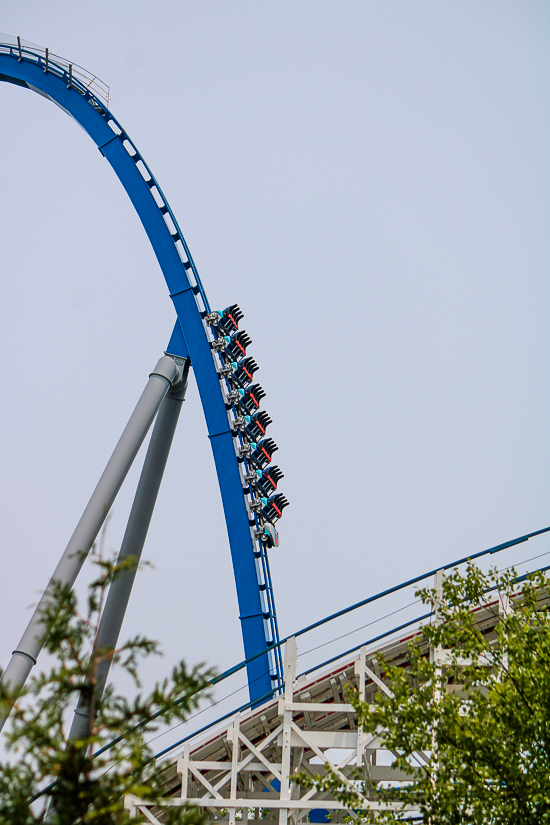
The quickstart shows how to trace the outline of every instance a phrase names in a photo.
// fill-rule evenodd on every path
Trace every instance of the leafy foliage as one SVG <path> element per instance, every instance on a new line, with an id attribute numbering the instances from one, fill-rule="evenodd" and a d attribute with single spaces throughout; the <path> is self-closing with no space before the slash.
<path id="1" fill-rule="evenodd" d="M 16 757 L 0 763 L 0 822 L 4 825 L 33 825 L 46 821 L 52 825 L 122 825 L 130 820 L 124 805 L 124 794 L 131 794 L 151 800 L 160 800 L 163 794 L 163 771 L 155 767 L 151 750 L 144 738 L 145 722 L 148 736 L 159 725 L 150 719 L 162 717 L 162 723 L 181 722 L 194 709 L 213 675 L 201 665 L 189 670 L 182 661 L 173 668 L 170 677 L 157 684 L 148 696 L 139 692 L 131 700 L 117 694 L 108 686 L 98 702 L 98 666 L 107 659 L 131 676 L 137 691 L 142 689 L 138 668 L 142 659 L 160 653 L 157 643 L 141 636 L 128 640 L 116 650 L 98 649 L 96 642 L 100 616 L 106 591 L 111 582 L 134 566 L 130 558 L 121 564 L 100 558 L 96 562 L 100 573 L 89 587 L 86 615 L 79 615 L 76 596 L 70 588 L 61 586 L 55 588 L 53 601 L 43 615 L 45 649 L 55 657 L 54 667 L 32 678 L 23 692 L 19 694 L 11 714 L 7 739 L 8 755 Z M 87 735 L 81 739 L 66 742 L 74 705 L 82 692 L 91 718 Z M 201 818 L 195 810 L 173 808 L 166 811 L 165 822 L 199 823 Z M 14 701 L 4 690 L 0 698 L 0 710 L 6 710 Z M 46 819 L 48 796 L 52 802 Z M 48 795 L 39 792 L 47 787 Z"/>
<path id="2" fill-rule="evenodd" d="M 410 781 L 387 787 L 373 786 L 367 773 L 357 771 L 356 782 L 346 785 L 332 773 L 315 781 L 302 775 L 301 784 L 332 790 L 346 807 L 361 809 L 361 794 L 386 804 L 386 811 L 363 814 L 368 821 L 401 822 L 413 817 L 410 806 L 414 806 L 431 825 L 456 825 L 461 822 L 482 825 L 543 825 L 550 822 L 550 619 L 544 598 L 549 592 L 550 580 L 541 572 L 532 575 L 518 587 L 515 570 L 500 574 L 496 569 L 487 574 L 470 564 L 464 576 L 455 570 L 443 582 L 442 593 L 428 588 L 418 592 L 424 602 L 436 612 L 437 620 L 423 629 L 423 639 L 409 645 L 409 667 L 396 666 L 378 656 L 386 684 L 391 687 L 392 697 L 379 691 L 373 704 L 361 702 L 356 692 L 350 696 L 364 730 L 380 734 L 382 746 L 395 754 L 393 765 L 410 777 Z M 476 614 L 480 606 L 494 612 L 490 633 L 477 622 Z"/>

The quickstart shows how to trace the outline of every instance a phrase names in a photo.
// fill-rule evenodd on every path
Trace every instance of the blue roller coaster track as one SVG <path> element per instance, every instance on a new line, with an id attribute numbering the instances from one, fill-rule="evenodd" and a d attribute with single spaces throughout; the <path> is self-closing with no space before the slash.
<path id="1" fill-rule="evenodd" d="M 378 610 L 385 599 L 474 560 L 493 555 L 550 532 L 550 526 L 466 556 L 374 594 L 314 622 L 280 640 L 267 551 L 278 544 L 277 523 L 288 503 L 277 488 L 283 474 L 271 461 L 277 446 L 265 433 L 272 420 L 259 405 L 266 393 L 253 379 L 259 366 L 247 352 L 251 339 L 238 325 L 244 315 L 236 303 L 221 311 L 212 311 L 189 248 L 162 190 L 134 143 L 109 110 L 109 90 L 97 77 L 40 47 L 0 35 L 0 80 L 30 89 L 53 101 L 81 125 L 111 165 L 137 211 L 161 267 L 178 318 L 163 359 L 177 373 L 174 362 L 182 367 L 179 378 L 164 376 L 171 386 L 171 398 L 183 399 L 189 362 L 195 373 L 220 486 L 233 565 L 244 646 L 244 659 L 211 681 L 210 686 L 219 685 L 245 669 L 250 700 L 155 753 L 155 759 L 174 759 L 174 752 L 208 730 L 208 744 L 222 742 L 221 754 L 228 746 L 228 728 L 216 728 L 231 717 L 232 747 L 227 762 L 200 757 L 194 764 L 223 773 L 215 788 L 221 789 L 233 770 L 234 790 L 223 798 L 210 784 L 203 784 L 203 796 L 193 796 L 192 804 L 233 808 L 233 823 L 239 808 L 250 811 L 261 805 L 264 792 L 270 807 L 278 802 L 285 823 L 292 803 L 314 814 L 309 821 L 329 821 L 326 795 L 311 802 L 310 793 L 298 799 L 291 796 L 290 753 L 294 742 L 300 763 L 306 750 L 320 757 L 321 737 L 327 732 L 324 755 L 338 747 L 364 754 L 365 747 L 358 719 L 349 718 L 351 706 L 341 701 L 338 685 L 360 665 L 365 688 L 366 648 L 384 642 L 402 645 L 437 615 L 437 610 L 425 612 L 416 592 L 414 601 L 375 619 L 304 651 L 304 656 L 357 633 L 404 610 L 414 608 L 413 618 L 402 616 L 400 625 L 379 629 L 377 634 L 296 674 L 297 639 L 375 602 Z M 272 779 L 248 802 L 236 793 L 238 769 L 248 764 L 279 779 L 277 789 Z M 185 750 L 182 770 L 168 763 L 166 776 L 172 780 L 164 801 L 185 802 L 184 779 L 173 785 L 176 772 L 187 778 Z M 249 716 L 247 735 L 264 738 L 257 749 L 241 732 L 239 716 L 255 707 L 256 718 Z M 328 699 L 308 701 L 310 688 L 325 684 Z M 261 748 L 269 742 L 276 753 L 272 765 Z M 96 757 L 110 750 L 124 735 L 96 750 Z M 240 741 L 249 748 L 250 756 L 238 761 Z M 53 782 L 32 797 L 31 802 L 52 791 Z M 348 727 L 331 726 L 338 714 L 346 719 Z M 524 564 L 550 554 L 550 550 L 520 562 Z M 514 575 L 516 586 L 533 574 Z M 372 683 L 385 687 L 373 671 L 369 671 Z M 216 704 L 235 696 L 245 685 L 221 698 Z M 161 711 L 140 723 L 143 727 L 162 715 Z M 301 728 L 293 720 L 293 712 L 303 716 Z M 330 811 L 340 810 L 340 798 L 330 804 Z M 158 804 L 137 799 L 140 807 Z M 311 713 L 319 714 L 314 724 L 307 720 Z M 33 659 L 23 648 L 14 653 Z M 283 669 L 281 649 L 288 648 Z M 158 364 L 153 376 L 164 377 Z M 350 736 L 358 739 L 351 749 Z M 337 744 L 339 734 L 348 736 Z M 548 564 L 538 571 L 548 572 Z"/>
<path id="2" fill-rule="evenodd" d="M 265 391 L 252 380 L 258 364 L 245 352 L 251 341 L 246 332 L 237 328 L 243 315 L 236 303 L 219 312 L 211 309 L 196 266 L 182 232 L 158 182 L 132 140 L 108 108 L 110 91 L 97 77 L 46 50 L 12 37 L 0 36 L 0 80 L 27 88 L 51 100 L 79 123 L 111 165 L 138 214 L 159 262 L 178 319 L 165 352 L 177 359 L 189 359 L 196 378 L 219 481 L 233 565 L 251 702 L 280 688 L 282 676 L 280 644 L 267 549 L 279 543 L 275 525 L 288 501 L 276 490 L 283 473 L 270 463 L 277 446 L 264 432 L 272 420 L 266 412 L 258 410 Z"/>

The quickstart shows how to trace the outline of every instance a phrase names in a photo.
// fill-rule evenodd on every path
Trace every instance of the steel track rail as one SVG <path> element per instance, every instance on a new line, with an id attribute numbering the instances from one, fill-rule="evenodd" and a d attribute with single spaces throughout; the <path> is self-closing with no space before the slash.
<path id="1" fill-rule="evenodd" d="M 258 516 L 249 511 L 245 498 L 248 492 L 253 499 L 252 489 L 244 488 L 236 452 L 224 385 L 217 368 L 221 361 L 210 348 L 218 333 L 205 322 L 211 309 L 194 260 L 174 214 L 157 180 L 133 141 L 108 108 L 109 90 L 95 76 L 44 49 L 11 37 L 0 43 L 0 80 L 31 89 L 54 102 L 81 125 L 113 168 L 137 212 L 150 241 L 164 276 L 177 316 L 177 321 L 166 352 L 180 358 L 190 358 L 196 378 L 216 468 L 222 498 L 236 585 L 251 702 L 280 687 L 282 668 L 277 620 L 266 547 L 251 527 L 251 521 L 258 523 Z"/>

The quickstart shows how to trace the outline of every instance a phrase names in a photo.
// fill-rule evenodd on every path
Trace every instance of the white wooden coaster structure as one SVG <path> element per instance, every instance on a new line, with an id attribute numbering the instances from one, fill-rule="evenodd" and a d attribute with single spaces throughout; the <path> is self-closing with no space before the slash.
<path id="1" fill-rule="evenodd" d="M 378 692 L 391 692 L 380 676 L 375 652 L 381 651 L 389 662 L 408 668 L 408 645 L 412 638 L 418 639 L 423 654 L 444 665 L 449 661 L 450 651 L 429 649 L 418 626 L 412 634 L 373 649 L 359 648 L 354 656 L 343 660 L 322 673 L 296 679 L 297 640 L 293 637 L 286 641 L 284 670 L 285 684 L 284 694 L 242 714 L 236 713 L 229 723 L 200 739 L 187 741 L 179 754 L 171 760 L 166 775 L 166 806 L 189 804 L 198 806 L 207 813 L 208 823 L 248 821 L 249 825 L 259 825 L 267 820 L 275 820 L 284 825 L 318 821 L 314 811 L 329 812 L 333 822 L 347 821 L 357 816 L 329 792 L 305 789 L 291 780 L 293 776 L 302 771 L 313 776 L 325 775 L 327 763 L 342 780 L 357 789 L 357 773 L 372 786 L 410 782 L 411 776 L 391 767 L 393 755 L 382 748 L 379 736 L 363 731 L 357 723 L 357 714 L 347 699 L 347 687 L 356 688 L 363 700 L 373 703 Z M 475 610 L 477 625 L 489 639 L 495 638 L 494 628 L 503 612 L 511 608 L 495 600 Z M 129 796 L 125 804 L 134 816 L 143 815 L 154 825 L 163 823 L 162 806 Z M 375 800 L 374 793 L 362 799 L 363 810 L 378 811 L 389 808 Z M 420 752 L 415 755 L 417 767 L 430 763 L 430 754 Z M 441 587 L 442 577 L 438 570 L 435 585 Z"/>

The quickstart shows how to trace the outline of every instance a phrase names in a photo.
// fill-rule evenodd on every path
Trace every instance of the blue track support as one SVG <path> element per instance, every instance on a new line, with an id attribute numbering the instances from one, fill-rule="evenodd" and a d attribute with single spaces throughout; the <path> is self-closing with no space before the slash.
<path id="1" fill-rule="evenodd" d="M 82 126 L 111 165 L 135 208 L 152 245 L 165 279 L 178 319 L 167 350 L 171 354 L 190 358 L 197 382 L 215 462 L 226 520 L 237 592 L 245 655 L 247 659 L 268 650 L 250 663 L 247 670 L 251 702 L 273 691 L 272 674 L 279 680 L 281 676 L 277 658 L 273 656 L 273 644 L 278 640 L 269 636 L 267 619 L 276 636 L 276 615 L 265 615 L 260 589 L 260 567 L 249 523 L 238 464 L 226 409 L 203 318 L 209 310 L 208 302 L 192 257 L 171 210 L 155 179 L 133 143 L 101 100 L 90 93 L 86 86 L 69 77 L 62 64 L 57 65 L 50 59 L 48 72 L 38 49 L 25 49 L 20 61 L 17 46 L 0 44 L 0 79 L 26 87 L 47 97 L 62 108 Z M 167 225 L 165 215 L 170 217 L 176 231 Z M 156 201 L 152 193 L 154 189 L 158 197 Z M 117 134 L 109 123 L 122 133 Z"/>

